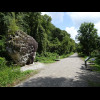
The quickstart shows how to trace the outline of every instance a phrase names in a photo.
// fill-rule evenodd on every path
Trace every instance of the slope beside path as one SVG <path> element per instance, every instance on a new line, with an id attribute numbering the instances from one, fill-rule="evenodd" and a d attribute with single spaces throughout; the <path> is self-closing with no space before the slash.
<path id="1" fill-rule="evenodd" d="M 61 59 L 61 60 L 54 63 L 45 65 L 45 67 L 37 74 L 33 76 L 21 83 L 15 86 L 16 87 L 86 87 L 93 86 L 93 83 L 98 83 L 96 84 L 100 83 L 100 73 L 95 72 L 87 70 L 86 70 L 83 68 L 84 64 L 84 62 L 80 57 L 79 58 L 77 53 L 74 54 L 67 58 Z"/>

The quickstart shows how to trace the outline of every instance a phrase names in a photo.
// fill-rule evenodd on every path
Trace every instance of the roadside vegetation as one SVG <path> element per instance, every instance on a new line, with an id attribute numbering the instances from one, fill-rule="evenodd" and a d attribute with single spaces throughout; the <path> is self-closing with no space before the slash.
<path id="1" fill-rule="evenodd" d="M 38 72 L 38 70 L 28 70 L 23 72 L 20 70 L 20 66 L 16 66 L 12 64 L 11 65 L 7 65 L 7 60 L 6 62 L 5 58 L 1 58 L 0 56 L 0 87 L 10 87 L 15 85 L 31 76 L 37 74 Z M 39 57 L 37 56 L 35 60 L 36 61 L 43 63 L 52 63 L 56 62 L 57 57 L 58 55 L 57 54 L 49 53 L 48 54 L 48 55 L 44 57 L 44 56 Z M 60 58 L 60 59 L 65 58 L 73 54 L 74 52 L 71 53 L 66 55 L 62 55 Z"/>
<path id="2" fill-rule="evenodd" d="M 82 23 L 78 31 L 78 36 L 77 34 L 76 39 L 80 42 L 76 44 L 77 48 L 76 46 L 77 50 L 77 51 L 80 57 L 82 57 L 84 61 L 87 57 L 91 57 L 89 61 L 91 63 L 93 63 L 89 66 L 94 67 L 94 69 L 97 69 L 94 71 L 100 71 L 100 37 L 98 36 L 97 29 L 93 27 L 95 26 L 94 23 L 89 23 L 83 22 L 85 23 Z"/>
<path id="3" fill-rule="evenodd" d="M 7 34 L 14 35 L 15 31 L 20 30 L 24 31 L 25 32 L 29 35 L 33 37 L 38 43 L 38 47 L 37 54 L 35 60 L 36 61 L 43 63 L 52 63 L 56 61 L 60 55 L 60 58 L 64 58 L 69 56 L 73 52 L 75 52 L 75 42 L 71 37 L 69 33 L 64 30 L 62 30 L 56 27 L 51 23 L 52 19 L 51 17 L 45 14 L 46 15 L 41 15 L 41 12 L 0 12 L 0 86 L 9 86 L 18 80 L 22 80 L 26 77 L 32 74 L 32 73 L 34 74 L 37 72 L 33 71 L 29 71 L 21 72 L 20 70 L 20 66 L 16 66 L 14 65 L 15 63 L 10 57 L 7 52 L 6 47 L 6 43 L 7 37 L 5 36 L 9 35 Z"/>
<path id="4" fill-rule="evenodd" d="M 78 52 L 79 56 L 83 57 L 83 61 L 84 60 L 89 56 L 91 56 L 91 58 L 95 58 L 95 60 L 91 63 L 95 63 L 91 65 L 91 66 L 96 68 L 97 70 L 95 71 L 100 71 L 100 38 L 98 35 L 97 30 L 95 27 L 94 23 L 89 23 L 85 22 L 81 24 L 78 31 L 78 36 L 77 34 L 76 38 L 79 42 L 80 43 L 75 43 L 75 41 L 73 40 L 68 32 L 64 30 L 62 30 L 56 27 L 51 23 L 52 19 L 51 17 L 45 14 L 46 15 L 41 15 L 41 12 L 0 12 L 0 87 L 11 86 L 15 83 L 26 78 L 27 77 L 36 73 L 38 72 L 36 71 L 29 71 L 21 72 L 20 70 L 20 66 L 15 66 L 13 61 L 8 54 L 6 48 L 6 41 L 7 37 L 5 37 L 9 34 L 14 34 L 16 30 L 21 30 L 25 32 L 29 35 L 33 37 L 38 43 L 38 48 L 35 60 L 36 62 L 47 63 L 52 63 L 59 59 L 65 58 L 71 55 L 75 52 Z"/>
<path id="5" fill-rule="evenodd" d="M 27 71 L 21 72 L 20 70 L 20 66 L 16 66 L 16 67 L 13 65 L 8 66 L 6 63 L 7 63 L 5 59 L 0 57 L 0 87 L 5 87 L 10 86 L 8 87 L 12 86 L 17 83 L 25 79 L 31 75 L 35 74 L 38 72 L 36 71 L 29 70 Z"/>
<path id="6" fill-rule="evenodd" d="M 66 54 L 65 56 L 65 54 L 60 56 L 56 53 L 53 53 L 47 52 L 44 57 L 44 55 L 38 55 L 38 53 L 35 59 L 36 63 L 38 60 L 38 62 L 45 63 L 53 63 L 57 61 L 58 60 L 69 57 L 71 55 L 75 53 L 73 52 L 69 53 L 71 54 Z"/>

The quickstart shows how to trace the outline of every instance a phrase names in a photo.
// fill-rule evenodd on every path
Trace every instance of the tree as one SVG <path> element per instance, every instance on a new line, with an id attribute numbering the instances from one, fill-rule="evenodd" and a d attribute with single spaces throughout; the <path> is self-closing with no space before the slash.
<path id="1" fill-rule="evenodd" d="M 38 52 L 41 53 L 45 53 L 46 52 L 47 42 L 47 36 L 43 27 L 40 25 L 38 31 L 37 37 L 38 47 Z"/>
<path id="2" fill-rule="evenodd" d="M 97 49 L 100 51 L 100 38 L 99 36 L 96 40 L 97 45 Z"/>
<path id="3" fill-rule="evenodd" d="M 47 35 L 48 40 L 51 40 L 52 36 L 51 35 L 51 31 L 53 27 L 53 25 L 51 23 L 52 18 L 46 14 L 42 16 L 41 19 L 41 24 L 43 28 L 44 28 Z"/>
<path id="4" fill-rule="evenodd" d="M 54 52 L 60 55 L 59 49 L 60 50 L 61 49 L 61 45 L 59 44 L 61 44 L 57 37 L 55 38 L 54 38 L 52 42 L 50 44 L 50 51 L 53 52 Z"/>
<path id="5" fill-rule="evenodd" d="M 70 38 L 70 44 L 69 42 L 70 48 L 70 52 L 75 52 L 75 48 L 76 50 L 75 45 L 75 41 L 74 40 Z"/>
<path id="6" fill-rule="evenodd" d="M 49 16 L 45 14 L 46 15 L 41 15 L 41 12 L 0 12 L 0 42 L 1 40 L 0 47 L 0 54 L 3 54 L 3 50 L 5 53 L 4 47 L 5 49 L 4 42 L 5 44 L 5 39 L 7 34 L 14 34 L 16 30 L 21 30 L 25 32 L 29 35 L 33 37 L 38 43 L 38 51 L 36 51 L 40 54 L 45 54 L 47 52 L 58 53 L 59 55 L 64 54 L 66 54 L 72 52 L 74 49 L 74 43 L 75 41 L 70 38 L 70 34 L 69 34 L 64 30 L 62 30 L 58 28 L 51 23 L 52 18 Z M 2 38 L 3 37 L 5 38 Z"/>
<path id="7" fill-rule="evenodd" d="M 96 40 L 98 36 L 97 34 L 97 30 L 98 29 L 94 28 L 94 24 L 93 23 L 89 23 L 83 22 L 85 23 L 82 23 L 78 31 L 78 35 L 77 38 L 80 42 L 80 44 L 82 48 L 80 49 L 82 49 L 82 53 L 89 56 L 90 55 L 92 51 L 96 49 Z"/>
<path id="8" fill-rule="evenodd" d="M 3 36 L 7 35 L 8 29 L 8 27 L 6 23 L 5 25 L 5 20 L 7 23 L 7 19 L 6 21 L 5 16 L 9 15 L 8 14 L 8 12 L 0 12 L 0 35 L 4 35 Z M 0 39 L 1 39 L 1 38 L 0 37 Z"/>
<path id="9" fill-rule="evenodd" d="M 16 21 L 15 12 L 12 12 L 7 15 L 9 16 L 5 16 L 5 20 L 7 17 L 8 23 L 6 20 L 5 23 L 9 25 L 7 25 L 8 27 L 8 34 L 14 34 L 16 30 L 17 31 L 19 28 L 16 23 Z"/>

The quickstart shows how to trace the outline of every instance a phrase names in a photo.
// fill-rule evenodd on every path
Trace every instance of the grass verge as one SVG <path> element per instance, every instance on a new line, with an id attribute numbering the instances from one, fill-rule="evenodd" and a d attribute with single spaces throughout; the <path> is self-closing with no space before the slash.
<path id="1" fill-rule="evenodd" d="M 34 75 L 40 71 L 37 70 L 29 70 L 22 72 L 20 70 L 20 66 L 16 66 L 16 67 L 12 65 L 11 66 L 7 66 L 6 63 L 6 62 L 2 57 L 0 65 L 0 87 L 10 87 L 14 86 L 24 80 L 28 78 L 33 75 Z M 44 56 L 40 56 L 40 57 L 37 56 L 36 60 L 37 58 L 39 62 L 44 63 L 53 63 L 57 61 L 54 61 L 58 58 L 55 58 L 59 55 L 53 53 L 49 53 Z M 61 59 L 68 57 L 74 53 L 72 51 L 72 53 L 65 55 L 60 56 L 60 60 Z"/>
<path id="2" fill-rule="evenodd" d="M 5 68 L 1 70 L 0 71 L 0 87 L 9 87 L 13 86 L 17 84 L 21 81 L 31 76 L 32 75 L 37 73 L 37 71 L 28 70 L 23 72 L 20 71 L 20 66 L 15 67 L 13 66 L 7 67 L 9 66 L 5 66 Z"/>
<path id="3" fill-rule="evenodd" d="M 48 52 L 44 55 L 37 55 L 35 59 L 35 61 L 37 61 L 43 63 L 53 63 L 57 61 L 57 56 L 59 56 L 57 53 L 52 53 Z M 61 59 L 66 58 L 75 53 L 73 52 L 69 53 L 71 54 L 66 54 L 65 56 L 65 54 L 60 56 L 60 60 Z"/>
<path id="4" fill-rule="evenodd" d="M 98 64 L 96 60 L 97 60 L 96 58 L 94 62 L 93 63 L 92 65 L 92 63 L 88 65 L 94 70 L 91 71 L 95 71 L 100 72 L 100 64 Z M 84 60 L 89 56 L 80 55 L 82 54 L 78 53 L 79 57 L 81 57 L 82 60 Z M 91 62 L 91 57 L 89 61 L 88 59 L 88 62 Z"/>

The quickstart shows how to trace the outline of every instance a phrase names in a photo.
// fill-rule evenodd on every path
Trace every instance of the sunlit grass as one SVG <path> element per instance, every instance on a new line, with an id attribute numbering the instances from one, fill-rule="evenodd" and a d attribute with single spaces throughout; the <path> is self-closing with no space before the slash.
<path id="1" fill-rule="evenodd" d="M 71 55 L 75 53 L 73 52 L 72 52 L 69 54 L 65 54 L 60 56 L 58 54 L 54 53 L 52 53 L 48 52 L 45 57 L 44 55 L 42 56 L 36 56 L 35 62 L 36 61 L 43 63 L 53 63 L 57 61 L 59 58 L 59 60 L 70 56 Z M 60 57 L 57 58 L 58 55 Z"/>
<path id="2" fill-rule="evenodd" d="M 29 70 L 22 72 L 20 70 L 20 66 L 9 65 L 11 66 L 6 65 L 6 63 L 5 59 L 1 58 L 0 71 L 0 87 L 4 87 L 13 86 L 23 80 L 31 76 L 32 75 L 36 74 L 37 73 L 39 72 L 35 70 Z M 59 55 L 55 54 L 48 53 L 46 56 L 37 57 L 37 60 L 42 63 L 52 63 L 56 62 L 57 56 Z M 70 53 L 70 54 L 60 56 L 60 59 L 65 58 L 73 54 L 74 53 Z"/>
<path id="3" fill-rule="evenodd" d="M 17 83 L 16 82 L 20 81 L 24 79 L 28 76 L 33 73 L 34 73 L 35 75 L 36 71 L 30 70 L 23 72 L 20 71 L 20 66 L 15 67 L 13 66 L 9 66 L 11 67 L 6 66 L 4 69 L 0 70 L 0 87 L 14 86 L 12 85 Z"/>

